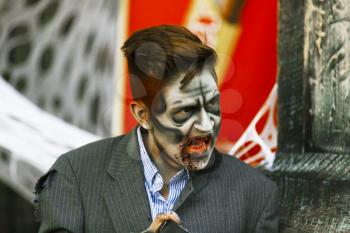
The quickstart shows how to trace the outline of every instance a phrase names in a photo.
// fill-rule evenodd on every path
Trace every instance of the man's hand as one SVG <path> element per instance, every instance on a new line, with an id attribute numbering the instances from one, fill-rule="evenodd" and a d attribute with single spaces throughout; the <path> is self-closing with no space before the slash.
<path id="1" fill-rule="evenodd" d="M 160 230 L 164 223 L 169 220 L 174 222 L 178 224 L 182 223 L 181 222 L 178 216 L 175 212 L 171 211 L 169 212 L 157 215 L 156 217 L 149 227 L 141 233 L 159 233 Z"/>

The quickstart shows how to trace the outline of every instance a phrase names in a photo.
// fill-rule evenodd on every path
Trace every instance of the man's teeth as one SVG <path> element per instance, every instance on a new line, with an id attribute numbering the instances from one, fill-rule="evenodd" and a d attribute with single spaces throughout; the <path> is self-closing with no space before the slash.
<path id="1" fill-rule="evenodd" d="M 191 144 L 190 147 L 191 148 L 201 148 L 206 146 L 206 144 L 203 140 L 202 142 L 199 142 L 195 144 Z"/>
<path id="2" fill-rule="evenodd" d="M 192 152 L 193 153 L 198 152 L 202 152 L 206 150 L 207 148 L 207 144 L 205 140 L 199 140 L 201 141 L 192 142 L 188 147 L 188 152 Z"/>

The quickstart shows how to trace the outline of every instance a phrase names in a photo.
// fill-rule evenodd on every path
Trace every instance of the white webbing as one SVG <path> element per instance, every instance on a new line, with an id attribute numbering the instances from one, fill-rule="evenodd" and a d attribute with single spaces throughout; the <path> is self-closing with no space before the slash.
<path id="1" fill-rule="evenodd" d="M 37 178 L 48 170 L 60 154 L 100 138 L 69 124 L 58 118 L 47 113 L 39 108 L 24 97 L 5 81 L 0 77 L 0 150 L 1 154 L 0 159 L 0 179 L 28 199 L 32 201 L 34 188 Z"/>
<path id="2" fill-rule="evenodd" d="M 277 94 L 277 84 L 275 84 L 272 89 L 267 99 L 248 127 L 243 134 L 230 150 L 229 154 L 234 156 L 240 158 L 248 153 L 253 147 L 258 146 L 260 147 L 260 150 L 254 154 L 249 154 L 248 158 L 244 160 L 246 163 L 250 164 L 262 159 L 261 165 L 265 166 L 267 169 L 271 169 L 275 158 L 276 149 L 277 145 L 277 125 L 274 119 L 276 114 Z M 259 121 L 263 119 L 263 118 L 267 113 L 267 119 L 260 134 L 256 128 Z"/>

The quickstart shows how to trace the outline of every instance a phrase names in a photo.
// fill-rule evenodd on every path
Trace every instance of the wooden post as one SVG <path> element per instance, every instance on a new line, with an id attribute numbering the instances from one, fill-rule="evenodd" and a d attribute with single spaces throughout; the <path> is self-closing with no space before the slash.
<path id="1" fill-rule="evenodd" d="M 280 232 L 350 232 L 350 61 L 350 1 L 340 0 L 329 1 L 323 0 L 279 0 L 279 38 L 278 53 L 279 59 L 278 88 L 278 119 L 279 127 L 278 150 L 274 170 L 271 175 L 278 185 L 281 193 L 281 219 Z"/>

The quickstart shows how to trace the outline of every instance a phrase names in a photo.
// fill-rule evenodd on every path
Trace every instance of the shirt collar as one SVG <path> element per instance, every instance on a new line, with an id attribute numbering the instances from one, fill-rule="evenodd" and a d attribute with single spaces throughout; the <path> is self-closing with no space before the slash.
<path id="1" fill-rule="evenodd" d="M 163 185 L 163 179 L 159 172 L 157 168 L 152 161 L 146 150 L 141 134 L 141 127 L 140 125 L 137 129 L 137 136 L 139 144 L 141 157 L 141 160 L 143 164 L 144 170 L 145 179 L 147 183 L 150 187 L 153 187 L 157 191 L 161 189 Z M 189 178 L 189 173 L 187 169 L 182 169 L 182 170 L 178 172 L 175 176 L 171 178 L 170 183 L 177 182 L 177 181 Z"/>

